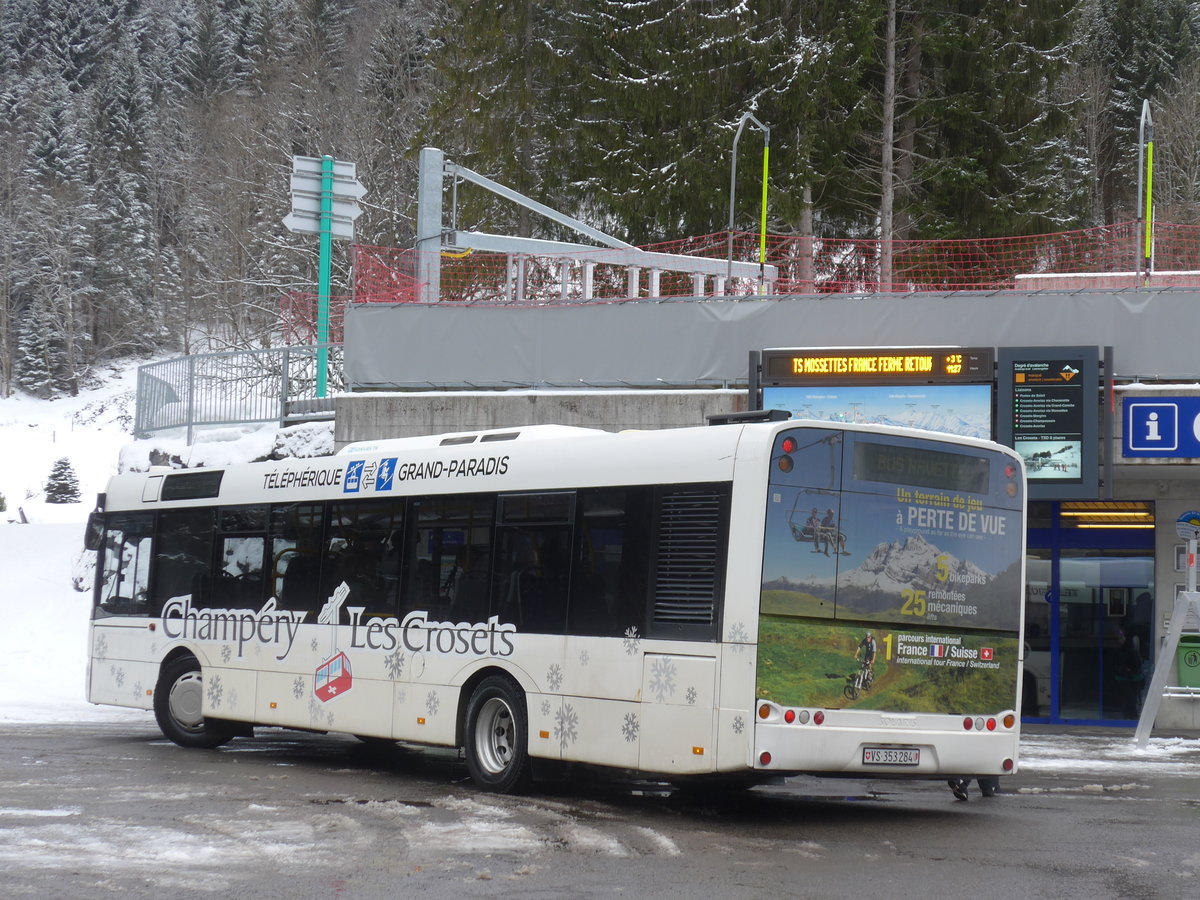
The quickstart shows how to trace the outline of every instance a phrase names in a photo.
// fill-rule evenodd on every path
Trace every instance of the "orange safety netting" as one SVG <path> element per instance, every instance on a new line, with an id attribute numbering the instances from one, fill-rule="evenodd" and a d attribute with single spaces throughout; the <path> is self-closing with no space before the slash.
<path id="1" fill-rule="evenodd" d="M 1158 224 L 1154 227 L 1153 274 L 1148 281 L 1138 273 L 1142 266 L 1141 224 L 1135 221 L 1048 235 L 988 239 L 895 241 L 768 235 L 765 248 L 766 286 L 758 279 L 759 235 L 745 232 L 733 233 L 732 260 L 752 265 L 731 278 L 709 262 L 706 276 L 689 273 L 686 259 L 677 268 L 642 266 L 631 271 L 628 262 L 613 262 L 614 251 L 580 252 L 569 257 L 528 256 L 481 252 L 440 255 L 440 301 L 535 305 L 673 297 L 867 293 L 884 292 L 1034 290 L 1117 288 L 1146 284 L 1153 286 L 1200 286 L 1200 226 Z M 355 246 L 355 302 L 418 302 L 421 298 L 417 251 L 359 245 Z M 651 252 L 711 260 L 728 260 L 730 252 L 729 234 L 721 233 L 642 247 Z M 890 275 L 884 250 L 891 249 Z"/>
<path id="2" fill-rule="evenodd" d="M 293 291 L 285 294 L 279 300 L 281 327 L 284 344 L 304 346 L 317 344 L 317 317 L 319 297 L 313 293 Z M 328 343 L 341 343 L 344 339 L 344 320 L 345 308 L 351 298 L 347 296 L 330 296 L 329 325 Z"/>

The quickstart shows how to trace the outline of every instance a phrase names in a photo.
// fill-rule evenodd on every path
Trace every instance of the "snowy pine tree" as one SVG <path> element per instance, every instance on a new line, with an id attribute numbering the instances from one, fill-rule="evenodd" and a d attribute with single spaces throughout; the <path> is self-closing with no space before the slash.
<path id="1" fill-rule="evenodd" d="M 68 458 L 62 457 L 55 462 L 45 486 L 46 503 L 62 504 L 78 502 L 80 498 L 80 490 L 77 476 Z"/>

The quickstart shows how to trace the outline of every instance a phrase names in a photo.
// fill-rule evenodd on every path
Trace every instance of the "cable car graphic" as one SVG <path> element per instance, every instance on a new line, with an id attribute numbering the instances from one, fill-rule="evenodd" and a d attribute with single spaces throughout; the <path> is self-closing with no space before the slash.
<path id="1" fill-rule="evenodd" d="M 352 686 L 352 675 L 350 661 L 343 652 L 339 652 L 334 656 L 320 665 L 315 671 L 315 694 L 324 703 L 350 690 Z"/>

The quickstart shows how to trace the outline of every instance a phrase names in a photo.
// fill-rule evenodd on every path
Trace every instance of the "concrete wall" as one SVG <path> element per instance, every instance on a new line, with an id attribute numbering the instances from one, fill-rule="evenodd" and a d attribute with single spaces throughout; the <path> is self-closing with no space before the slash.
<path id="1" fill-rule="evenodd" d="M 708 390 L 637 391 L 562 391 L 361 393 L 336 397 L 335 444 L 339 449 L 350 442 L 540 424 L 556 424 L 592 427 L 610 431 L 659 429 L 704 425 L 708 415 L 745 410 L 747 397 L 746 391 L 716 389 Z"/>

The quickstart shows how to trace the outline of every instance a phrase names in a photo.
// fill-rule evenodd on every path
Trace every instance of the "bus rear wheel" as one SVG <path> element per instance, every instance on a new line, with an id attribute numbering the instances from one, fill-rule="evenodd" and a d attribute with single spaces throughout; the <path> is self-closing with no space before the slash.
<path id="1" fill-rule="evenodd" d="M 193 656 L 183 656 L 174 659 L 163 666 L 154 695 L 155 717 L 164 735 L 175 743 L 188 748 L 213 748 L 226 743 L 235 736 L 235 729 L 225 722 L 202 716 L 203 700 L 203 679 L 200 664 Z"/>
<path id="2" fill-rule="evenodd" d="M 527 749 L 528 735 L 527 710 L 524 694 L 516 684 L 506 677 L 493 675 L 482 680 L 472 694 L 466 710 L 465 753 L 469 773 L 477 785 L 489 790 L 504 793 L 518 792 L 527 788 L 531 780 L 531 766 Z"/>

